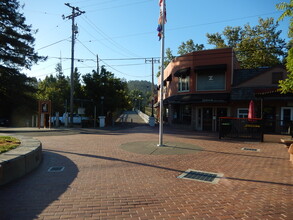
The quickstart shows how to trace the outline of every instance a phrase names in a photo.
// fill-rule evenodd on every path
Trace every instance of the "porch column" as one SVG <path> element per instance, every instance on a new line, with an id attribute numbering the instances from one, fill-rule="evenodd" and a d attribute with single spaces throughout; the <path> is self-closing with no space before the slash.
<path id="1" fill-rule="evenodd" d="M 174 113 L 173 109 L 173 105 L 172 104 L 168 104 L 170 105 L 167 107 L 169 107 L 168 118 L 168 124 L 171 125 L 172 124 L 173 116 L 173 111 Z"/>

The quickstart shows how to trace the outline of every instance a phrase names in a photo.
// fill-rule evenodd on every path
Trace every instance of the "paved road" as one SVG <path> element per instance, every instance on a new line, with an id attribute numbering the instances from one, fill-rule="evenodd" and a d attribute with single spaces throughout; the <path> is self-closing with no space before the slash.
<path id="1" fill-rule="evenodd" d="M 182 132 L 178 133 L 174 130 L 168 130 L 164 137 L 164 143 L 184 143 L 176 147 L 183 148 L 190 145 L 197 146 L 202 150 L 193 150 L 187 154 L 173 155 L 164 155 L 142 154 L 125 150 L 122 146 L 128 143 L 136 142 L 138 148 L 144 146 L 139 143 L 154 142 L 158 140 L 157 129 L 143 126 L 133 128 L 114 130 L 104 130 L 100 132 L 87 132 L 75 130 L 69 136 L 70 130 L 62 136 L 55 131 L 55 135 L 42 135 L 38 132 L 36 136 L 43 144 L 44 158 L 40 167 L 27 176 L 0 188 L 0 219 L 129 219 L 279 219 L 293 219 L 293 166 L 289 163 L 287 150 L 283 145 L 276 143 L 255 143 L 220 140 L 214 135 L 194 132 Z M 197 170 L 224 174 L 217 184 L 205 183 L 196 181 L 176 178 L 189 168 Z M 63 172 L 48 172 L 49 167 L 64 167 Z M 242 147 L 260 149 L 260 152 L 242 151 Z"/>

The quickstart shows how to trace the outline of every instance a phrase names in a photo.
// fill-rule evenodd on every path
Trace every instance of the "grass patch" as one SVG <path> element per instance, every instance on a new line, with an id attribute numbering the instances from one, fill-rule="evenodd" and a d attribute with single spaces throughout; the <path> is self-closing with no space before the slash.
<path id="1" fill-rule="evenodd" d="M 8 136 L 0 136 L 0 154 L 6 152 L 19 146 L 21 142 L 16 138 Z"/>

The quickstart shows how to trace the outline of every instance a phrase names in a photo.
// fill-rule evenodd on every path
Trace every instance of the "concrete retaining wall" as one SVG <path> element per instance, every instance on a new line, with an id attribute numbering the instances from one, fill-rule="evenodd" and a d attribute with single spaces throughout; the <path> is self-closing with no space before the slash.
<path id="1" fill-rule="evenodd" d="M 149 116 L 138 110 L 136 110 L 137 113 L 145 122 L 146 123 L 148 124 L 149 122 Z"/>
<path id="2" fill-rule="evenodd" d="M 31 138 L 25 137 L 13 136 L 21 141 L 21 143 L 19 147 L 2 154 L 0 154 L 0 186 L 10 182 L 16 179 L 21 177 L 30 172 L 34 169 L 40 164 L 42 157 L 42 146 L 40 141 Z"/>

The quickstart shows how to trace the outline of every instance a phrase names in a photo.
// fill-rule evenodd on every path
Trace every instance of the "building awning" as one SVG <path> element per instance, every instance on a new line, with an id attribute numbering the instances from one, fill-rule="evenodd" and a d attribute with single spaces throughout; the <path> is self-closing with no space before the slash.
<path id="1" fill-rule="evenodd" d="M 175 72 L 174 75 L 176 77 L 180 77 L 185 78 L 185 77 L 190 75 L 190 72 L 191 68 L 189 67 L 187 68 L 181 69 Z"/>
<path id="2" fill-rule="evenodd" d="M 172 74 L 171 74 L 163 81 L 172 81 Z"/>
<path id="3" fill-rule="evenodd" d="M 227 68 L 227 64 L 220 64 L 216 65 L 209 65 L 199 66 L 195 66 L 194 70 L 196 71 L 209 70 L 226 70 Z"/>
<path id="4" fill-rule="evenodd" d="M 185 104 L 204 103 L 226 103 L 230 101 L 230 94 L 228 93 L 207 93 L 203 94 L 193 94 L 177 95 L 169 97 L 164 100 L 164 104 Z"/>

